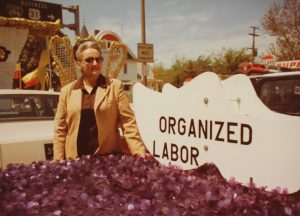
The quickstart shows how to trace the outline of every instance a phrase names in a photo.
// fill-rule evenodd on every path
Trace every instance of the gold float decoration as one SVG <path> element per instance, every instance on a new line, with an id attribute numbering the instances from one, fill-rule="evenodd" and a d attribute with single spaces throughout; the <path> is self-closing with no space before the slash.
<path id="1" fill-rule="evenodd" d="M 91 35 L 85 38 L 75 37 L 75 45 L 73 50 L 69 38 L 65 37 L 54 36 L 50 39 L 50 43 L 49 43 L 51 54 L 53 58 L 57 65 L 56 66 L 61 82 L 61 87 L 68 83 L 76 79 L 75 66 L 74 51 L 83 43 L 87 41 L 94 41 L 98 43 L 102 51 L 102 55 L 106 62 L 106 70 L 101 73 L 107 77 L 105 78 L 118 78 L 120 72 L 127 58 L 127 46 L 121 42 L 113 41 L 108 41 L 104 39 L 99 41 L 98 41 Z M 64 63 L 64 61 L 68 61 Z"/>
<path id="2" fill-rule="evenodd" d="M 127 49 L 126 45 L 121 42 L 114 41 L 110 42 L 106 41 L 108 40 L 103 39 L 98 42 L 101 48 L 106 51 L 107 59 L 106 72 L 106 76 L 112 78 L 118 78 L 120 72 L 127 58 Z"/>
<path id="3" fill-rule="evenodd" d="M 62 87 L 71 82 L 77 79 L 76 73 L 74 56 L 73 51 L 69 37 L 60 37 L 56 35 L 51 38 L 49 44 L 51 55 L 56 64 L 55 69 L 59 77 L 61 86 Z"/>
<path id="4" fill-rule="evenodd" d="M 76 36 L 75 34 L 75 45 L 80 46 L 78 45 L 86 41 L 93 41 L 97 42 L 95 38 L 91 35 L 89 35 L 89 36 L 85 38 L 81 38 L 80 36 Z"/>
<path id="5" fill-rule="evenodd" d="M 8 27 L 12 27 L 28 29 L 29 30 L 29 34 L 36 36 L 50 36 L 54 35 L 58 32 L 59 32 L 61 27 L 61 23 L 60 19 L 59 19 L 54 22 L 44 21 L 37 21 L 21 18 L 11 18 L 1 17 L 0 15 L 0 26 Z"/>

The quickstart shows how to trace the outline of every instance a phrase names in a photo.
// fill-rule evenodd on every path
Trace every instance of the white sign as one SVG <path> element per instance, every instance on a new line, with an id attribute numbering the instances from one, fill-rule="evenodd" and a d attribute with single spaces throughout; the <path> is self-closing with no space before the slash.
<path id="1" fill-rule="evenodd" d="M 172 164 L 187 169 L 194 169 L 206 163 L 215 163 L 226 180 L 233 177 L 238 181 L 247 185 L 252 178 L 257 187 L 267 187 L 266 190 L 271 190 L 278 187 L 285 188 L 291 193 L 300 189 L 300 159 L 299 155 L 300 149 L 300 118 L 276 113 L 265 107 L 256 95 L 249 78 L 244 75 L 234 76 L 224 81 L 220 81 L 217 75 L 209 71 L 196 77 L 189 83 L 178 89 L 168 84 L 164 86 L 162 93 L 153 91 L 138 83 L 133 88 L 133 104 L 138 125 L 141 136 L 151 154 L 161 163 L 167 165 Z"/>
<path id="2" fill-rule="evenodd" d="M 138 43 L 138 61 L 141 62 L 146 62 L 151 63 L 149 62 L 154 62 L 153 53 L 153 44 L 148 44 Z"/>
<path id="3" fill-rule="evenodd" d="M 41 13 L 39 9 L 29 8 L 28 11 L 28 17 L 33 20 L 40 20 L 41 18 Z"/>
<path id="4" fill-rule="evenodd" d="M 145 76 L 149 76 L 149 68 L 147 64 L 142 64 L 142 75 Z"/>

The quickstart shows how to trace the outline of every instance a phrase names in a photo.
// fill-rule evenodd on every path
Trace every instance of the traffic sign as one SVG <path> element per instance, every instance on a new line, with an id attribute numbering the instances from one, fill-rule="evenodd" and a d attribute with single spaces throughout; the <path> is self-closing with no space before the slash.
<path id="1" fill-rule="evenodd" d="M 62 5 L 60 4 L 56 4 L 47 2 L 28 0 L 0 0 L 0 16 L 11 18 L 23 18 L 38 21 L 47 21 L 54 22 L 58 19 L 62 20 Z"/>
<path id="2" fill-rule="evenodd" d="M 145 76 L 149 76 L 149 68 L 147 64 L 142 64 L 142 75 Z"/>
<path id="3" fill-rule="evenodd" d="M 138 61 L 141 62 L 147 62 L 149 63 L 154 62 L 153 53 L 153 44 L 138 43 Z"/>

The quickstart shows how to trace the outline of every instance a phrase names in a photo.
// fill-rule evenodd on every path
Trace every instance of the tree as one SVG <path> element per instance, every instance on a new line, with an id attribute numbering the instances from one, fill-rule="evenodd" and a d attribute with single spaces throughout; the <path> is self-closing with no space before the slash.
<path id="1" fill-rule="evenodd" d="M 280 60 L 291 60 L 300 59 L 300 0 L 286 0 L 281 4 L 275 2 L 269 9 L 264 17 L 262 21 L 262 26 L 265 31 L 270 35 L 276 37 L 276 44 L 272 44 L 270 47 L 270 52 L 276 56 Z"/>
<path id="2" fill-rule="evenodd" d="M 238 67 L 240 63 L 245 62 L 250 62 L 252 58 L 252 54 L 247 54 L 245 47 L 239 50 L 235 50 L 230 48 L 228 49 L 223 49 L 221 53 L 213 58 L 212 65 L 212 71 L 222 76 L 223 75 L 232 75 L 237 73 Z"/>
<path id="3" fill-rule="evenodd" d="M 177 58 L 173 64 L 170 69 L 164 68 L 162 64 L 156 65 L 155 68 L 155 79 L 161 80 L 165 83 L 169 83 L 177 87 L 181 87 L 187 78 L 193 78 L 202 73 L 207 71 L 211 71 L 217 73 L 220 77 L 224 77 L 238 73 L 238 67 L 240 63 L 245 62 L 250 62 L 252 58 L 252 54 L 247 54 L 247 49 L 234 50 L 236 49 L 223 49 L 221 53 L 217 55 L 199 56 L 196 60 L 192 60 L 182 57 L 181 59 Z"/>
<path id="4" fill-rule="evenodd" d="M 162 64 L 155 66 L 155 79 L 161 80 L 165 83 L 169 83 L 177 87 L 181 87 L 187 78 L 193 78 L 202 73 L 207 71 L 211 71 L 216 73 L 222 78 L 238 73 L 238 68 L 240 63 L 245 62 L 251 62 L 252 56 L 251 54 L 247 53 L 247 49 L 244 48 L 237 50 L 230 48 L 228 49 L 223 49 L 221 53 L 217 54 L 213 54 L 208 56 L 199 56 L 196 60 L 192 60 L 182 57 L 181 59 L 177 58 L 173 64 L 170 69 L 164 68 Z"/>
<path id="5" fill-rule="evenodd" d="M 197 74 L 204 73 L 202 72 L 212 71 L 212 60 L 211 56 L 199 56 L 195 62 L 194 65 L 194 67 L 197 72 Z"/>

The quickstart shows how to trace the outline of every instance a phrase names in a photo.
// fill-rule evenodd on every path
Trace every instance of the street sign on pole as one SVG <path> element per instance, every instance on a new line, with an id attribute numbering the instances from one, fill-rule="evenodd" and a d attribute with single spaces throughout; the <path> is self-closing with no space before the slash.
<path id="1" fill-rule="evenodd" d="M 154 62 L 153 51 L 153 44 L 139 43 L 138 44 L 138 61 L 141 62 L 145 62 L 150 63 Z"/>
<path id="2" fill-rule="evenodd" d="M 47 2 L 28 0 L 0 0 L 0 16 L 11 18 L 23 18 L 38 21 L 47 21 L 54 22 L 58 19 L 62 20 L 62 5 L 60 4 L 56 4 Z"/>
<path id="3" fill-rule="evenodd" d="M 145 76 L 149 76 L 149 69 L 147 64 L 142 64 L 142 75 Z"/>

